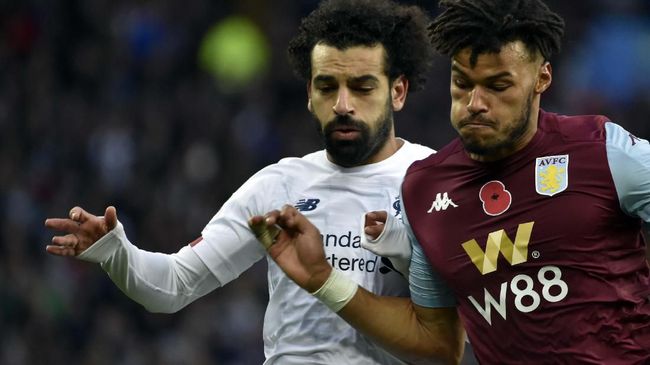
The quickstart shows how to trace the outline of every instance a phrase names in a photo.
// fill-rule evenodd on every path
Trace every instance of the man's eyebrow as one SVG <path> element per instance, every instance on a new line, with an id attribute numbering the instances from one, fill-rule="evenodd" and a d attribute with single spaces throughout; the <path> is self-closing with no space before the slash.
<path id="1" fill-rule="evenodd" d="M 351 82 L 358 83 L 369 82 L 367 81 L 375 82 L 379 82 L 379 80 L 376 76 L 372 75 L 361 75 L 363 76 L 352 77 L 348 80 Z M 313 82 L 331 82 L 336 80 L 334 76 L 328 75 L 318 75 L 314 78 Z"/>
<path id="2" fill-rule="evenodd" d="M 373 75 L 361 75 L 363 76 L 353 77 L 349 80 L 354 83 L 358 83 L 373 82 L 378 83 L 379 81 L 379 79 Z"/>
<path id="3" fill-rule="evenodd" d="M 451 70 L 460 74 L 465 77 L 467 77 L 467 74 L 460 69 L 461 68 L 454 64 L 452 64 L 451 69 Z"/>
<path id="4" fill-rule="evenodd" d="M 323 83 L 328 82 L 332 82 L 336 80 L 334 76 L 328 75 L 318 75 L 314 78 L 313 82 L 319 82 Z"/>

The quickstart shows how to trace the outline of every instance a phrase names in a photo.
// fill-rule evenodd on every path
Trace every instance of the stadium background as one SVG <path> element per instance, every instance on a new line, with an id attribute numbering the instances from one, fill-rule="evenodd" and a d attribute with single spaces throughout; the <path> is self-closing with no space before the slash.
<path id="1" fill-rule="evenodd" d="M 261 364 L 262 358 L 261 325 L 267 296 L 265 262 L 256 265 L 241 278 L 173 315 L 150 314 L 121 294 L 97 266 L 45 255 L 44 247 L 52 235 L 42 227 L 45 217 L 65 216 L 69 208 L 78 204 L 97 214 L 108 204 L 115 204 L 131 239 L 144 249 L 171 253 L 194 238 L 232 192 L 256 170 L 285 156 L 299 156 L 321 147 L 306 107 L 305 86 L 291 75 L 284 53 L 300 19 L 315 7 L 317 0 L 242 1 L 180 0 L 151 1 L 99 0 L 25 0 L 0 3 L 0 364 Z M 554 59 L 554 83 L 542 102 L 544 109 L 565 113 L 604 113 L 643 139 L 650 137 L 650 0 L 548 0 L 549 5 L 566 18 L 567 30 L 562 54 Z M 398 135 L 438 149 L 455 134 L 448 123 L 448 61 L 437 57 L 425 92 L 411 94 L 404 111 L 395 115 Z M 436 1 L 410 1 L 436 14 Z"/>

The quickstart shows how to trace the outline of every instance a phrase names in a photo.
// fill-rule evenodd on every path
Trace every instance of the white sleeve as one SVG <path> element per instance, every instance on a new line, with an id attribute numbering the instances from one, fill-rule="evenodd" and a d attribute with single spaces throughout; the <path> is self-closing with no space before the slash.
<path id="1" fill-rule="evenodd" d="M 616 124 L 609 122 L 606 126 L 606 145 L 608 161 L 621 207 L 629 215 L 640 218 L 645 222 L 646 228 L 650 225 L 650 145 L 647 141 L 634 136 Z"/>
<path id="2" fill-rule="evenodd" d="M 151 312 L 173 313 L 179 310 L 188 304 L 220 286 L 220 284 L 188 244 L 174 254 L 168 254 L 149 252 L 138 248 L 131 243 L 126 236 L 122 224 L 118 223 L 117 227 L 111 231 L 77 257 L 82 260 L 99 263 L 113 281 L 128 297 L 142 305 Z"/>
<path id="3" fill-rule="evenodd" d="M 202 241 L 192 247 L 195 252 L 219 281 L 223 285 L 235 279 L 255 263 L 266 256 L 266 251 L 253 234 L 248 225 L 248 219 L 254 215 L 262 215 L 273 209 L 279 209 L 285 204 L 291 203 L 287 186 L 288 172 L 284 164 L 276 164 L 263 169 L 257 173 L 241 186 L 228 200 L 202 231 Z"/>

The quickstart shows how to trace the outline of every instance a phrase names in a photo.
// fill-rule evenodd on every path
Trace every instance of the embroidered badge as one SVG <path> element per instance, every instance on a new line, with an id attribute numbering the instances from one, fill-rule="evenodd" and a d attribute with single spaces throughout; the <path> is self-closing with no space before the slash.
<path id="1" fill-rule="evenodd" d="M 542 195 L 553 196 L 567 189 L 568 185 L 568 173 L 569 155 L 557 155 L 555 156 L 548 156 L 536 158 L 535 181 L 536 192 Z"/>
<path id="2" fill-rule="evenodd" d="M 484 184 L 479 193 L 479 197 L 483 205 L 483 209 L 485 213 L 491 216 L 496 216 L 505 212 L 510 207 L 512 200 L 512 194 L 507 190 L 502 182 L 494 180 Z"/>

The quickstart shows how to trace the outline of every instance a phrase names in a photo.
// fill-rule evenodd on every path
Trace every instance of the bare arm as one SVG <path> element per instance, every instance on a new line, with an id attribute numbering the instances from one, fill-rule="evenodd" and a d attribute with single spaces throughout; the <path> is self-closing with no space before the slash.
<path id="1" fill-rule="evenodd" d="M 462 328 L 455 308 L 425 308 L 413 304 L 409 298 L 381 297 L 359 288 L 349 302 L 338 313 L 344 320 L 400 357 L 434 358 L 453 364 L 460 362 L 464 344 Z M 280 211 L 269 212 L 265 217 L 258 216 L 251 218 L 250 225 L 258 237 L 276 225 L 282 228 L 268 250 L 269 254 L 291 279 L 311 294 L 321 288 L 332 272 L 332 268 L 326 260 L 319 231 L 293 207 L 286 206 Z"/>
<path id="2" fill-rule="evenodd" d="M 459 363 L 464 347 L 464 340 L 462 327 L 455 308 L 427 308 L 416 305 L 408 298 L 377 296 L 360 287 L 354 297 L 338 314 L 355 328 L 376 340 L 379 344 L 395 353 L 401 358 L 414 361 L 419 358 L 439 359 L 451 364 Z"/>

